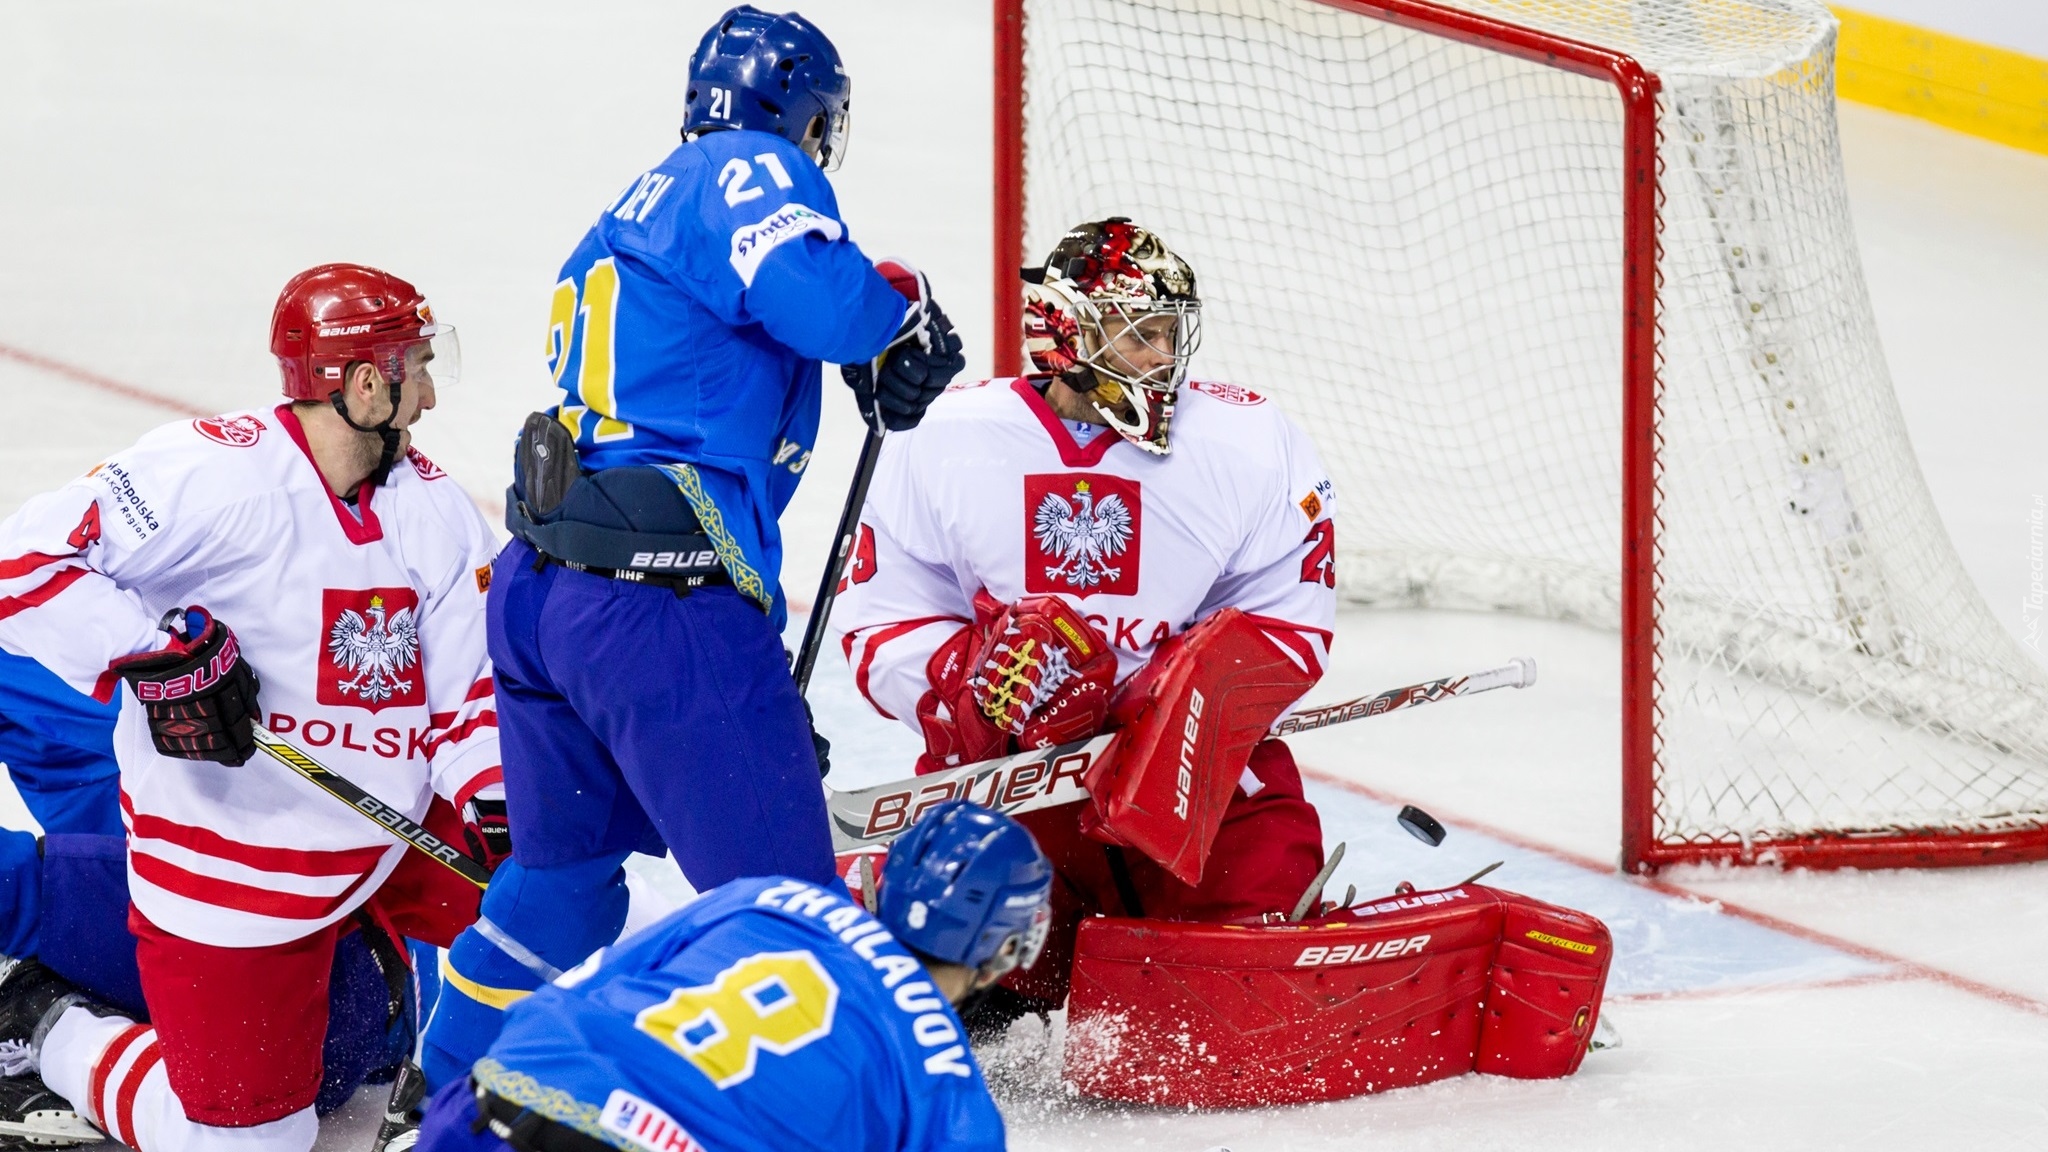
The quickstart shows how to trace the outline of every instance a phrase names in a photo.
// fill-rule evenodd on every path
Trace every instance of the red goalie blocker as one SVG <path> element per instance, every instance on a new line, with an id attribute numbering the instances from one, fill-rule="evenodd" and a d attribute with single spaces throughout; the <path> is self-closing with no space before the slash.
<path id="1" fill-rule="evenodd" d="M 1406 1087 L 1475 1071 L 1518 1078 L 1560 1078 L 1577 1070 L 1593 1033 L 1613 951 L 1608 931 L 1596 918 L 1492 888 L 1469 885 L 1355 907 L 1356 919 L 1247 927 L 1107 918 L 1087 920 L 1079 929 L 1063 1075 L 1083 1094 L 1113 1100 L 1175 1106 L 1234 1107 L 1330 1100 Z"/>
<path id="2" fill-rule="evenodd" d="M 1266 635 L 1255 618 L 1227 607 L 1160 645 L 1151 660 L 1120 689 L 1111 707 L 1111 726 L 1124 728 L 1119 754 L 1099 760 L 1084 780 L 1092 798 L 1080 826 L 1092 838 L 1139 849 L 1187 886 L 1198 884 L 1221 822 L 1252 751 L 1282 712 L 1313 686 L 1315 679 Z"/>

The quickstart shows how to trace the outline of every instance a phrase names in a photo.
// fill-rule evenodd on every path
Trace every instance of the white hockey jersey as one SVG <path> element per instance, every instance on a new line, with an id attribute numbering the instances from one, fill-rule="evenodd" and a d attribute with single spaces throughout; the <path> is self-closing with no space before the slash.
<path id="1" fill-rule="evenodd" d="M 860 690 L 879 712 L 916 727 L 915 703 L 927 691 L 926 660 L 973 615 L 972 598 L 982 588 L 1004 603 L 1051 592 L 1067 598 L 1109 639 L 1119 659 L 1119 679 L 1141 667 L 1157 644 L 1226 606 L 1251 614 L 1312 677 L 1324 672 L 1335 613 L 1333 490 L 1309 438 L 1271 402 L 1238 386 L 1197 380 L 1184 387 L 1174 419 L 1171 453 L 1163 458 L 1140 451 L 1109 430 L 1064 423 L 1029 382 L 1006 379 L 955 387 L 934 403 L 916 429 L 887 437 L 832 618 Z"/>
<path id="2" fill-rule="evenodd" d="M 415 450 L 351 508 L 328 491 L 289 404 L 164 426 L 55 492 L 32 499 L 0 527 L 0 647 L 33 658 L 79 689 L 105 697 L 128 688 L 106 671 L 109 660 L 165 646 L 157 621 L 170 608 L 201 604 L 231 628 L 259 680 L 263 722 L 337 772 L 418 820 L 436 792 L 457 804 L 501 778 L 483 602 L 496 546 L 466 492 Z M 132 692 L 115 728 L 133 903 L 159 928 L 202 943 L 238 947 L 290 942 L 344 916 L 372 895 L 407 850 L 363 816 L 262 754 L 239 767 L 160 756 Z"/>

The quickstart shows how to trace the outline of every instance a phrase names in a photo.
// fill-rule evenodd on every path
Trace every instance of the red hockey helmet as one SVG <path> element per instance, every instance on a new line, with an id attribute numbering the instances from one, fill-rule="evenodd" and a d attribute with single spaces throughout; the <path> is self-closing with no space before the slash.
<path id="1" fill-rule="evenodd" d="M 358 264 L 335 263 L 313 267 L 293 277 L 279 294 L 272 318 L 271 349 L 279 362 L 285 396 L 294 400 L 323 401 L 341 389 L 347 366 L 359 361 L 372 363 L 389 381 L 402 381 L 407 377 L 408 355 L 423 344 L 432 351 L 432 378 L 438 387 L 454 383 L 460 365 L 452 326 L 438 324 L 424 296 L 411 283 L 386 272 Z"/>
<path id="2" fill-rule="evenodd" d="M 1120 216 L 1076 226 L 1061 239 L 1042 268 L 1025 268 L 1026 350 L 1037 373 L 1059 376 L 1084 394 L 1112 428 L 1141 449 L 1164 456 L 1169 450 L 1169 429 L 1179 390 L 1200 337 L 1200 303 L 1192 268 L 1151 232 Z"/>

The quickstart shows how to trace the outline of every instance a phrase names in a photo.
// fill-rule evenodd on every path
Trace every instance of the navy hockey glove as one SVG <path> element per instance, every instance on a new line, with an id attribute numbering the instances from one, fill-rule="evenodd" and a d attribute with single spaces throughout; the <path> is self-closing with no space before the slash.
<path id="1" fill-rule="evenodd" d="M 809 702 L 806 698 L 803 702 L 811 739 L 817 759 L 821 777 L 828 775 L 830 770 L 830 754 L 831 744 L 829 740 L 818 732 Z"/>
<path id="2" fill-rule="evenodd" d="M 165 756 L 240 765 L 254 755 L 253 723 L 262 716 L 257 701 L 261 681 L 243 658 L 233 632 L 199 606 L 167 612 L 161 625 L 172 638 L 164 649 L 121 657 L 111 662 L 108 669 L 123 678 L 145 708 L 149 730 L 156 749 Z"/>
<path id="3" fill-rule="evenodd" d="M 916 427 L 926 409 L 965 367 L 961 340 L 930 294 L 929 284 L 923 274 L 903 261 L 883 260 L 875 266 L 909 302 L 904 319 L 891 343 L 870 363 L 841 366 L 842 377 L 855 394 L 863 418 L 875 431 L 901 431 Z"/>
<path id="4" fill-rule="evenodd" d="M 463 806 L 461 813 L 464 822 L 463 835 L 469 854 L 488 870 L 494 871 L 500 863 L 511 855 L 512 845 L 506 800 L 502 798 L 471 797 Z"/>

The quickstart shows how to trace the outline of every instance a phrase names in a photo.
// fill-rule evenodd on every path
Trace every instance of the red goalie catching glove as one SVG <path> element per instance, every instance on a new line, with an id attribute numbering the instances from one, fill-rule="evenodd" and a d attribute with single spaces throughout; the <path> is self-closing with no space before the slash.
<path id="1" fill-rule="evenodd" d="M 1030 597 L 1008 606 L 982 592 L 975 599 L 977 623 L 958 630 L 928 660 L 926 672 L 931 688 L 919 702 L 917 714 L 928 745 L 918 771 L 929 772 L 1003 755 L 1015 747 L 1033 750 L 1092 736 L 1103 728 L 1118 662 L 1105 637 L 1065 601 L 1055 596 Z"/>
<path id="2" fill-rule="evenodd" d="M 1118 663 L 1106 639 L 1076 610 L 1059 596 L 1025 597 L 997 615 L 973 662 L 970 680 L 976 706 L 992 725 L 1018 737 L 1023 748 L 1043 747 L 1094 734 L 1102 726 Z"/>
<path id="3" fill-rule="evenodd" d="M 934 652 L 927 662 L 926 675 L 931 687 L 918 701 L 916 714 L 926 742 L 926 752 L 919 757 L 916 770 L 921 775 L 998 756 L 1008 750 L 1008 735 L 991 724 L 976 705 L 968 681 L 967 671 L 985 628 L 971 624 L 958 630 Z"/>
<path id="4" fill-rule="evenodd" d="M 1020 750 L 1042 748 L 1092 736 L 1102 729 L 1119 665 L 1107 639 L 1064 599 L 1048 596 L 1023 599 L 1005 611 L 984 643 L 976 696 L 985 714 L 1001 727 L 998 710 L 1010 717 Z"/>

